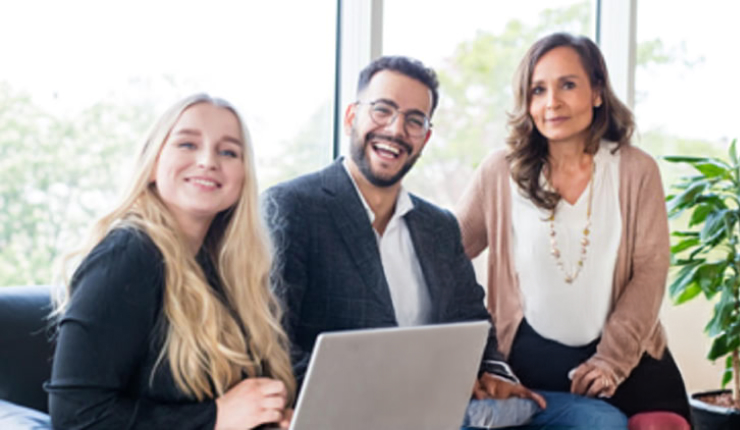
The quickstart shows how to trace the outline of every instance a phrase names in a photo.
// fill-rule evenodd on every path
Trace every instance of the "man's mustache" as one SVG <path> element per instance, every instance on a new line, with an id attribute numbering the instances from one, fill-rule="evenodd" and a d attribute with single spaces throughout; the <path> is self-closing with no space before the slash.
<path id="1" fill-rule="evenodd" d="M 384 140 L 392 142 L 397 144 L 410 155 L 412 153 L 413 149 L 411 145 L 401 139 L 397 137 L 392 136 L 383 134 L 380 134 L 369 132 L 366 137 L 366 142 L 369 142 L 371 140 Z"/>

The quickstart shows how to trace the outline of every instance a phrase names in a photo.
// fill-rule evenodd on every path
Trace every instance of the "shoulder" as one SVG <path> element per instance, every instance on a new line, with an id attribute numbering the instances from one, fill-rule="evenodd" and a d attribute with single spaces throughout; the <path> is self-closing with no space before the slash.
<path id="1" fill-rule="evenodd" d="M 493 151 L 484 158 L 474 173 L 471 188 L 478 193 L 488 194 L 493 193 L 499 194 L 503 187 L 508 187 L 511 174 L 509 162 L 507 158 L 509 152 L 508 148 L 502 148 Z"/>
<path id="2" fill-rule="evenodd" d="M 414 211 L 429 223 L 435 223 L 439 225 L 446 225 L 451 224 L 457 229 L 457 221 L 455 216 L 448 210 L 438 206 L 416 195 L 409 193 L 409 195 L 414 205 Z"/>
<path id="3" fill-rule="evenodd" d="M 631 144 L 622 146 L 619 150 L 621 171 L 629 175 L 630 176 L 657 173 L 659 170 L 656 160 L 649 154 L 643 150 Z"/>
<path id="4" fill-rule="evenodd" d="M 653 206 L 665 208 L 664 193 L 660 170 L 656 160 L 646 152 L 631 145 L 626 145 L 619 150 L 620 156 L 619 181 L 621 190 L 620 193 L 620 199 L 624 202 L 633 202 L 639 199 L 641 208 L 645 205 Z M 628 207 L 638 207 L 633 204 Z"/>
<path id="5" fill-rule="evenodd" d="M 323 173 L 327 169 L 303 175 L 275 185 L 262 192 L 261 201 L 264 211 L 269 215 L 274 215 L 277 211 L 282 212 L 303 209 L 320 195 L 323 182 Z"/>
<path id="6" fill-rule="evenodd" d="M 99 264 L 100 262 L 111 263 L 115 266 L 121 265 L 126 266 L 151 265 L 152 261 L 157 261 L 162 259 L 161 254 L 156 246 L 149 236 L 144 232 L 134 227 L 120 227 L 112 230 L 95 246 L 82 263 L 81 268 L 92 265 Z"/>
<path id="7" fill-rule="evenodd" d="M 472 179 L 468 185 L 465 193 L 458 205 L 458 213 L 463 213 L 474 207 L 483 209 L 488 211 L 509 200 L 511 171 L 507 157 L 509 153 L 508 148 L 501 148 L 491 152 L 483 159 L 473 175 Z"/>
<path id="8" fill-rule="evenodd" d="M 115 293 L 113 295 L 141 292 L 151 293 L 151 285 L 161 285 L 164 277 L 164 265 L 162 255 L 157 247 L 145 232 L 133 227 L 120 227 L 112 230 L 84 259 L 76 271 L 71 282 L 73 295 L 79 290 L 83 290 L 94 295 Z"/>
<path id="9" fill-rule="evenodd" d="M 265 194 L 278 196 L 300 194 L 306 194 L 316 190 L 322 185 L 322 170 L 311 173 L 302 175 L 286 181 L 277 184 L 269 188 L 265 192 Z"/>
<path id="10" fill-rule="evenodd" d="M 490 175 L 498 174 L 499 175 L 508 175 L 509 169 L 509 162 L 507 158 L 509 152 L 507 148 L 501 148 L 491 152 L 484 158 L 479 167 L 480 171 Z"/>

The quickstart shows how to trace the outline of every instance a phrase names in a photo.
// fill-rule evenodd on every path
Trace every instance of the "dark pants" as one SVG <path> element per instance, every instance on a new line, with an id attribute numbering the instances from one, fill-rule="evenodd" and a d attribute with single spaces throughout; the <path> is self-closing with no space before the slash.
<path id="1" fill-rule="evenodd" d="M 584 346 L 572 347 L 542 337 L 523 319 L 517 331 L 508 362 L 514 372 L 525 386 L 532 389 L 555 391 L 570 391 L 570 381 L 567 376 L 568 372 L 587 360 L 595 353 L 598 339 Z M 685 387 L 679 370 L 667 349 L 662 358 L 657 360 L 647 354 L 643 355 L 637 366 L 623 383 L 617 389 L 613 397 L 605 400 L 619 409 L 629 417 L 641 412 L 664 411 L 675 412 L 690 421 L 690 411 Z"/>

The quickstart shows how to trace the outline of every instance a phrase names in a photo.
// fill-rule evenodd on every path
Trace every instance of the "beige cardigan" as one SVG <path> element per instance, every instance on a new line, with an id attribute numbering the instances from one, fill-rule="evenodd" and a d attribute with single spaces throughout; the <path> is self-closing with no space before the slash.
<path id="1" fill-rule="evenodd" d="M 638 148 L 628 145 L 620 149 L 620 186 L 619 195 L 622 220 L 622 235 L 613 280 L 613 291 L 608 318 L 595 354 L 588 361 L 609 372 L 617 383 L 621 383 L 638 363 L 644 351 L 656 358 L 661 358 L 666 345 L 665 331 L 657 318 L 664 294 L 670 255 L 669 233 L 664 195 L 658 166 L 650 156 Z M 516 273 L 510 250 L 511 214 L 510 173 L 505 150 L 498 150 L 488 156 L 477 170 L 473 180 L 460 201 L 456 211 L 461 227 L 464 246 L 469 257 L 473 258 L 489 246 L 488 267 L 488 308 L 495 322 L 501 352 L 508 357 L 517 328 L 523 317 L 522 302 Z"/>

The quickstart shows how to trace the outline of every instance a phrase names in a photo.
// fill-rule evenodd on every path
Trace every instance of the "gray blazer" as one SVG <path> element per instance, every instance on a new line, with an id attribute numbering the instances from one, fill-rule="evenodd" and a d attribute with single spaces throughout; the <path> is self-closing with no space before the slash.
<path id="1" fill-rule="evenodd" d="M 323 170 L 274 186 L 265 192 L 263 199 L 267 219 L 277 251 L 276 290 L 286 309 L 284 323 L 292 344 L 291 357 L 297 379 L 301 381 L 305 373 L 316 338 L 321 332 L 354 329 L 397 326 L 395 313 L 374 233 L 366 211 L 340 159 Z M 484 290 L 476 281 L 473 268 L 463 249 L 457 221 L 451 213 L 412 195 L 413 209 L 404 216 L 429 291 L 432 304 L 431 323 L 443 323 L 474 320 L 491 320 L 484 304 Z M 483 358 L 482 370 L 505 376 L 510 376 L 502 361 L 495 334 L 492 328 Z"/>

